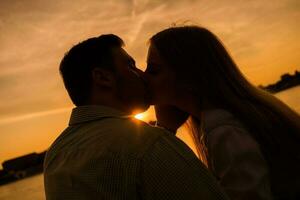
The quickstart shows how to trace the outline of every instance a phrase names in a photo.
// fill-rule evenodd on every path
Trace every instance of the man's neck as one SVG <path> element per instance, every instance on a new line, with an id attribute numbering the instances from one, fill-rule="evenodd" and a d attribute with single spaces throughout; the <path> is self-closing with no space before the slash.
<path id="1" fill-rule="evenodd" d="M 91 98 L 91 100 L 89 102 L 90 105 L 98 105 L 110 107 L 120 111 L 127 114 L 131 114 L 131 110 L 123 104 L 117 100 L 110 98 L 111 99 L 107 98 Z"/>

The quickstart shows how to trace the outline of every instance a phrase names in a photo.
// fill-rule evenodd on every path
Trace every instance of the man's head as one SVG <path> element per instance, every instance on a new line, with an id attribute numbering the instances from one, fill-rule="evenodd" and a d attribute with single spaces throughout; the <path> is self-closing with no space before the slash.
<path id="1" fill-rule="evenodd" d="M 104 35 L 86 40 L 76 45 L 69 50 L 61 61 L 60 70 L 65 86 L 71 99 L 76 106 L 80 106 L 93 104 L 104 105 L 116 108 L 129 113 L 143 111 L 149 107 L 147 97 L 148 95 L 142 77 L 142 73 L 135 65 L 134 59 L 129 55 L 126 52 L 122 47 L 124 43 L 121 38 L 112 34 Z"/>

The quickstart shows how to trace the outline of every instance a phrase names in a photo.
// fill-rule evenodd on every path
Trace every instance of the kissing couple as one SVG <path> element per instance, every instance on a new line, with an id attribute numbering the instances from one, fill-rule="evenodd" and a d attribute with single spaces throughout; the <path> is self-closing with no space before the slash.
<path id="1" fill-rule="evenodd" d="M 297 113 L 271 94 L 251 84 L 243 75 L 218 37 L 206 28 L 195 26 L 180 26 L 168 28 L 157 33 L 150 38 L 147 60 L 147 66 L 145 73 L 136 67 L 134 59 L 123 49 L 124 43 L 121 38 L 113 34 L 107 34 L 88 39 L 72 47 L 62 59 L 59 69 L 66 89 L 74 105 L 67 128 L 61 133 L 48 150 L 44 163 L 44 186 L 47 200 L 62 199 L 110 199 L 114 200 L 129 199 L 154 199 L 175 200 L 192 199 L 223 200 L 228 199 L 239 200 L 296 199 L 300 197 L 300 117 Z M 197 147 L 197 155 L 183 142 L 175 136 L 177 129 L 185 123 L 189 123 L 189 131 Z M 153 126 L 133 118 L 134 114 L 147 110 L 151 104 L 155 106 L 157 125 Z"/>

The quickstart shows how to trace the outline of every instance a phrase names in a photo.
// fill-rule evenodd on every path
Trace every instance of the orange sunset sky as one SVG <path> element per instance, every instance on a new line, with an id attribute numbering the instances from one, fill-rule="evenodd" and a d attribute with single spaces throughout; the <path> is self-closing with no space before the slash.
<path id="1" fill-rule="evenodd" d="M 45 150 L 64 128 L 67 124 L 72 105 L 68 97 L 58 72 L 58 67 L 60 60 L 66 51 L 73 45 L 86 38 L 106 33 L 115 33 L 124 39 L 126 43 L 126 49 L 136 60 L 139 67 L 144 70 L 147 50 L 147 41 L 151 35 L 175 23 L 181 24 L 188 20 L 190 24 L 196 24 L 207 27 L 219 36 L 248 79 L 255 85 L 261 84 L 265 85 L 277 81 L 282 73 L 293 73 L 296 69 L 300 70 L 300 0 L 294 0 L 178 0 L 75 0 L 53 0 L 49 1 L 41 0 L 0 0 L 0 8 L 0 132 L 0 163 L 7 159 L 32 152 Z M 145 119 L 153 119 L 153 113 L 149 112 Z"/>

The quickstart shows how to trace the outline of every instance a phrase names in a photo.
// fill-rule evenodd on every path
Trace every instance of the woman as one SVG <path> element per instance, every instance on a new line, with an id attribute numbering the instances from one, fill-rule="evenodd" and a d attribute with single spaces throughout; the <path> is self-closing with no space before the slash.
<path id="1" fill-rule="evenodd" d="M 155 34 L 150 40 L 150 45 L 148 53 L 146 76 L 152 97 L 152 103 L 156 105 L 156 112 L 159 124 L 167 129 L 174 131 L 185 122 L 189 115 L 192 135 L 197 147 L 200 158 L 217 178 L 224 189 L 232 199 L 291 199 L 299 197 L 300 187 L 300 148 L 300 118 L 298 114 L 272 95 L 250 84 L 242 74 L 218 38 L 207 29 L 195 26 L 186 26 L 182 27 L 172 27 Z"/>

